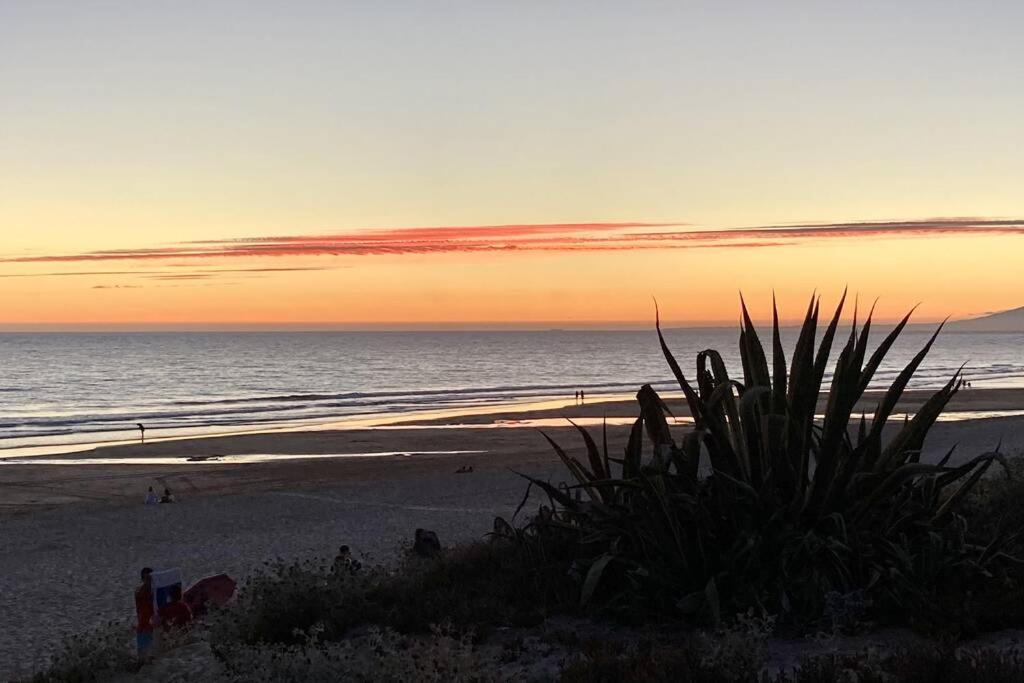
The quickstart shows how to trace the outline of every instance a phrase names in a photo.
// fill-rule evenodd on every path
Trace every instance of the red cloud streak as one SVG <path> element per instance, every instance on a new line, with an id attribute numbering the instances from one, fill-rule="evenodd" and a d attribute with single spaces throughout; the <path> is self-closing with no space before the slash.
<path id="1" fill-rule="evenodd" d="M 651 230 L 655 228 L 679 228 L 686 224 L 637 222 L 499 225 L 485 226 L 402 228 L 321 235 L 264 237 L 188 242 L 162 248 L 104 250 L 73 254 L 37 255 L 0 259 L 4 263 L 64 263 L 110 261 L 161 261 L 175 259 L 345 255 L 354 256 L 424 254 L 467 252 L 611 251 L 649 249 L 778 247 L 815 239 L 964 234 L 1024 235 L 1024 219 L 937 218 L 914 221 L 895 221 L 762 226 L 725 230 Z"/>

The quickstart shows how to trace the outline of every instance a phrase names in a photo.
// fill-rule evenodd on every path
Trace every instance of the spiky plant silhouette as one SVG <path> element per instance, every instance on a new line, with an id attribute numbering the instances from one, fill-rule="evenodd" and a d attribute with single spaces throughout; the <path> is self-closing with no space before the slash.
<path id="1" fill-rule="evenodd" d="M 982 543 L 972 539 L 958 510 L 966 495 L 1000 455 L 987 452 L 957 466 L 948 465 L 953 451 L 934 464 L 920 461 L 925 435 L 962 384 L 959 371 L 900 426 L 890 420 L 907 385 L 933 345 L 941 325 L 883 393 L 872 418 L 855 418 L 855 409 L 885 357 L 910 320 L 906 315 L 869 355 L 870 314 L 861 326 L 856 319 L 836 361 L 822 418 L 815 416 L 826 368 L 846 300 L 845 292 L 818 341 L 820 298 L 812 297 L 788 364 L 782 345 L 777 307 L 773 304 L 771 365 L 743 301 L 739 344 L 743 381 L 731 378 L 719 352 L 707 350 L 697 354 L 695 383 L 686 378 L 655 323 L 662 352 L 685 397 L 695 425 L 677 441 L 670 429 L 663 400 L 649 384 L 638 391 L 639 412 L 621 459 L 609 455 L 606 434 L 601 448 L 590 432 L 578 426 L 588 456 L 585 465 L 544 434 L 574 480 L 561 486 L 527 476 L 551 501 L 523 530 L 498 523 L 524 541 L 552 541 L 575 546 L 581 581 L 581 603 L 594 602 L 611 609 L 639 609 L 718 618 L 720 611 L 758 608 L 802 622 L 821 616 L 827 596 L 862 591 L 888 614 L 911 611 L 925 618 L 942 618 L 949 589 L 984 576 L 989 566 L 1005 558 L 998 539 Z"/>

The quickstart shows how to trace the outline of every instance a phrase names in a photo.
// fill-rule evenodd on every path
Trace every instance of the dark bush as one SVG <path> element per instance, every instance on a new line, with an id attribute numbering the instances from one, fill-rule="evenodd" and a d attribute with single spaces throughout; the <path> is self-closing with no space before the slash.
<path id="1" fill-rule="evenodd" d="M 213 620 L 212 641 L 215 646 L 220 642 L 301 644 L 315 626 L 324 641 L 338 641 L 355 627 L 377 625 L 405 633 L 428 633 L 434 625 L 445 623 L 457 629 L 473 628 L 478 634 L 492 626 L 523 626 L 539 623 L 553 607 L 566 605 L 572 594 L 572 586 L 564 571 L 565 561 L 543 566 L 516 544 L 483 542 L 458 547 L 429 559 L 411 558 L 393 571 L 371 568 L 356 572 L 333 572 L 317 562 L 274 563 L 245 581 L 234 605 L 222 618 Z"/>

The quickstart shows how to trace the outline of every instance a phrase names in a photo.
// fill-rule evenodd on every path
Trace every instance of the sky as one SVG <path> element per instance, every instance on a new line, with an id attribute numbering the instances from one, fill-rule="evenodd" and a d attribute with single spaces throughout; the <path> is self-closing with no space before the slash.
<path id="1" fill-rule="evenodd" d="M 428 2 L 0 2 L 0 329 L 282 327 L 648 326 L 657 300 L 664 318 L 675 324 L 735 323 L 742 291 L 757 318 L 768 316 L 773 292 L 785 318 L 797 318 L 814 290 L 829 304 L 847 287 L 888 320 L 919 303 L 918 320 L 961 318 L 1024 305 L 1019 265 L 1024 259 L 1024 42 L 1018 40 L 1024 5 L 1012 2 L 780 3 Z"/>

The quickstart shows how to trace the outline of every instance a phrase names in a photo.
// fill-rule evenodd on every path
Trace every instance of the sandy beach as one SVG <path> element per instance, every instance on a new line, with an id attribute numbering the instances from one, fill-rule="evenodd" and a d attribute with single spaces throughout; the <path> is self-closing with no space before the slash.
<path id="1" fill-rule="evenodd" d="M 78 454 L 41 457 L 37 460 L 64 464 L 0 464 L 0 587 L 6 614 L 0 636 L 0 678 L 29 670 L 59 642 L 61 634 L 132 614 L 131 592 L 140 566 L 180 567 L 187 580 L 222 571 L 241 577 L 271 557 L 329 557 L 342 542 L 368 562 L 389 562 L 407 544 L 417 526 L 435 529 L 445 544 L 479 538 L 490 530 L 494 515 L 511 515 L 526 487 L 516 472 L 560 480 L 561 468 L 537 429 L 541 428 L 582 456 L 581 444 L 565 416 L 596 428 L 607 415 L 610 448 L 620 450 L 637 409 L 632 401 L 616 400 L 576 406 L 568 404 L 436 418 L 408 415 L 374 427 L 277 431 L 104 447 Z M 959 443 L 957 461 L 1001 445 L 1008 455 L 1024 450 L 1024 390 L 969 390 L 960 393 L 930 435 L 924 458 L 936 457 Z M 181 500 L 177 505 L 143 507 L 142 497 L 149 486 L 171 488 Z M 911 391 L 899 409 L 912 412 L 927 394 Z M 687 410 L 673 398 L 668 405 L 685 430 Z M 473 465 L 473 474 L 454 474 L 461 465 Z M 870 412 L 877 397 L 867 396 L 863 407 Z"/>

